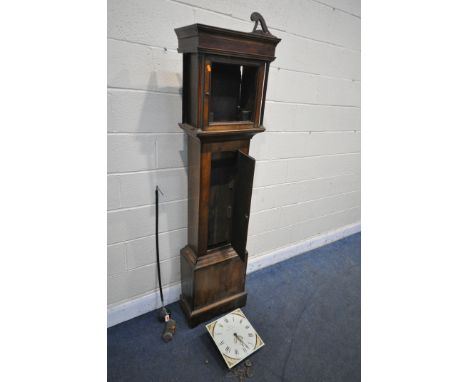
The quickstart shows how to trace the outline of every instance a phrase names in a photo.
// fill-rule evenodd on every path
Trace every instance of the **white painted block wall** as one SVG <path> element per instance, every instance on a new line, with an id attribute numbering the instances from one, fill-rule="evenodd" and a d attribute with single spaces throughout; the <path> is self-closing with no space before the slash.
<path id="1" fill-rule="evenodd" d="M 281 38 L 270 73 L 264 123 L 268 131 L 253 137 L 250 154 L 257 159 L 248 242 L 250 259 L 263 254 L 360 221 L 360 1 L 344 0 L 109 0 L 108 10 L 108 307 L 112 308 L 155 291 L 154 212 L 154 189 L 157 183 L 165 193 L 160 199 L 160 246 L 162 261 L 162 281 L 165 286 L 175 285 L 180 281 L 179 250 L 186 244 L 187 200 L 186 150 L 184 136 L 177 124 L 181 119 L 182 56 L 176 52 L 177 42 L 174 28 L 196 23 L 201 23 L 250 32 L 254 24 L 249 19 L 251 12 L 258 11 L 264 16 L 271 32 Z"/>

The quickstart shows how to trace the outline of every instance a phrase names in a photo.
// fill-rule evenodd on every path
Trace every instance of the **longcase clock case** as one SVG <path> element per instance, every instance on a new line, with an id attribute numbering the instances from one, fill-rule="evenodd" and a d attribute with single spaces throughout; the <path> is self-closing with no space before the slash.
<path id="1" fill-rule="evenodd" d="M 254 32 L 248 33 L 197 24 L 175 29 L 178 39 L 178 51 L 183 54 L 183 110 L 181 127 L 188 136 L 188 243 L 181 251 L 181 267 L 182 289 L 180 303 L 191 327 L 214 316 L 246 305 L 245 279 L 248 254 L 246 248 L 255 160 L 249 156 L 250 138 L 266 129 L 262 126 L 269 67 L 274 58 L 275 47 L 280 40 L 270 34 L 261 15 L 253 13 L 251 18 L 255 23 Z M 259 22 L 262 30 L 256 30 Z"/>

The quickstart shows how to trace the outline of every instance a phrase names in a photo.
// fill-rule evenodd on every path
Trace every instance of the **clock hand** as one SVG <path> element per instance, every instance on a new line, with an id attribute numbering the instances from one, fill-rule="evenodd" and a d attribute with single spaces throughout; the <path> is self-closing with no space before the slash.
<path id="1" fill-rule="evenodd" d="M 243 341 L 241 338 L 243 337 L 239 336 L 235 333 L 234 334 L 235 337 L 244 347 L 249 348 Z"/>

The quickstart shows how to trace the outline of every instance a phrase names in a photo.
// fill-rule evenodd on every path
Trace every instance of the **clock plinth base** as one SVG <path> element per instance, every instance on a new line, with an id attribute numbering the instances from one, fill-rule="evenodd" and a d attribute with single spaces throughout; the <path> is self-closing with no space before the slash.
<path id="1" fill-rule="evenodd" d="M 232 247 L 229 245 L 208 251 L 206 255 L 198 257 L 189 245 L 181 250 L 182 293 L 180 297 L 180 304 L 190 327 L 193 327 L 220 314 L 242 307 L 246 304 L 247 294 L 245 290 L 245 275 L 247 260 L 247 253 L 243 260 Z"/>
<path id="2" fill-rule="evenodd" d="M 228 312 L 246 305 L 247 295 L 246 291 L 239 294 L 210 305 L 204 307 L 196 310 L 191 310 L 189 305 L 182 295 L 180 297 L 180 304 L 183 311 L 187 319 L 188 324 L 190 328 L 193 328 L 199 324 L 212 318 L 220 314 Z"/>

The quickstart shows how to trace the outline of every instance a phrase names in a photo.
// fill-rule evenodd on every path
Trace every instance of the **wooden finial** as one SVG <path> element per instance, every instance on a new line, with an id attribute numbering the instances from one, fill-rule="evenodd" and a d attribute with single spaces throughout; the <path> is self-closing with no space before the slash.
<path id="1" fill-rule="evenodd" d="M 257 12 L 253 12 L 250 17 L 251 21 L 255 21 L 255 24 L 252 32 L 255 33 L 261 33 L 267 35 L 272 35 L 269 31 L 267 26 L 265 20 L 261 14 Z M 258 25 L 259 21 L 262 29 L 262 31 L 256 29 Z"/>

